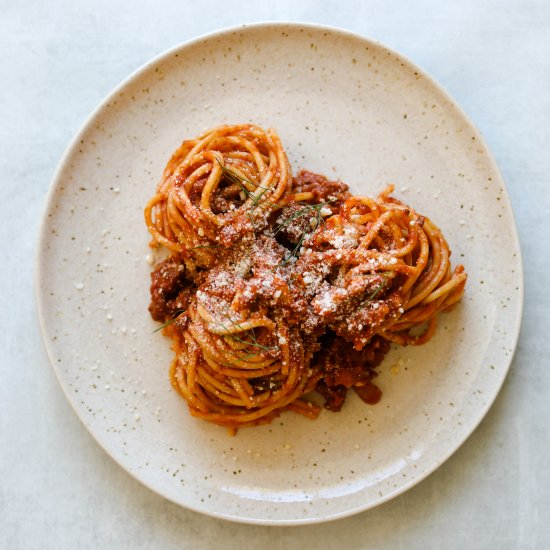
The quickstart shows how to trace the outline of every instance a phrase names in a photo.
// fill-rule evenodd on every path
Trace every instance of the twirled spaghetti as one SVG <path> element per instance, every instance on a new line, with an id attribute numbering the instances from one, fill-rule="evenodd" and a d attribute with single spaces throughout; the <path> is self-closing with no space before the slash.
<path id="1" fill-rule="evenodd" d="M 253 227 L 261 226 L 261 220 L 265 217 L 264 204 L 276 202 L 285 192 L 290 182 L 290 168 L 279 138 L 272 130 L 265 132 L 262 128 L 252 125 L 234 125 L 219 127 L 201 134 L 198 138 L 186 141 L 175 151 L 168 163 L 156 193 L 145 208 L 145 220 L 156 244 L 164 246 L 173 252 L 184 252 L 190 256 L 195 264 L 202 267 L 210 267 L 215 264 L 216 255 L 210 248 L 219 242 L 229 246 Z"/>
<path id="2" fill-rule="evenodd" d="M 375 199 L 350 195 L 345 185 L 305 171 L 294 178 L 277 134 L 249 124 L 217 127 L 184 144 L 170 158 L 156 193 L 145 208 L 145 219 L 155 247 L 164 246 L 170 254 L 152 273 L 150 312 L 155 319 L 165 323 L 164 332 L 172 338 L 175 355 L 170 371 L 173 386 L 187 401 L 191 414 L 231 429 L 268 422 L 285 410 L 293 410 L 315 419 L 320 409 L 305 397 L 315 389 L 325 398 L 325 408 L 339 411 L 349 388 L 354 388 L 363 400 L 374 403 L 381 394 L 371 381 L 391 342 L 400 345 L 425 343 L 434 334 L 437 313 L 450 308 L 461 298 L 467 278 L 462 265 L 451 268 L 449 247 L 440 230 L 428 219 L 391 196 L 393 186 L 389 186 Z"/>

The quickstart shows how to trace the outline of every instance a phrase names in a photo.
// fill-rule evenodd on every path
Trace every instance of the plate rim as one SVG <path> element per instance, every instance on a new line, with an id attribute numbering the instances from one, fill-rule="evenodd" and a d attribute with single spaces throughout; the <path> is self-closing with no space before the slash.
<path id="1" fill-rule="evenodd" d="M 51 367 L 66 399 L 80 421 L 96 442 L 118 466 L 138 482 L 156 494 L 185 509 L 223 520 L 247 524 L 273 526 L 313 525 L 344 518 L 375 508 L 406 492 L 427 478 L 451 457 L 477 429 L 498 397 L 507 377 L 517 349 L 524 311 L 524 265 L 515 215 L 505 181 L 492 153 L 480 131 L 460 105 L 448 91 L 425 70 L 402 53 L 373 38 L 342 27 L 309 22 L 289 21 L 258 21 L 223 28 L 202 34 L 168 48 L 139 66 L 107 93 L 80 125 L 63 152 L 51 178 L 40 216 L 34 259 L 34 275 L 33 282 L 36 311 L 43 344 Z M 42 273 L 45 266 L 43 251 L 46 245 L 46 229 L 50 212 L 62 181 L 61 176 L 77 148 L 82 136 L 110 101 L 121 91 L 148 71 L 151 66 L 170 58 L 176 53 L 199 44 L 240 32 L 254 31 L 263 27 L 272 30 L 290 28 L 294 30 L 326 31 L 348 39 L 358 40 L 385 50 L 416 71 L 446 100 L 474 133 L 483 148 L 492 171 L 498 176 L 503 193 L 504 204 L 511 223 L 510 231 L 513 237 L 513 246 L 517 256 L 517 274 L 518 292 L 514 295 L 517 303 L 516 317 L 510 320 L 510 335 L 508 339 L 512 352 L 502 363 L 500 380 L 493 395 L 484 404 L 478 417 L 461 438 L 450 445 L 446 452 L 421 474 L 371 503 L 309 518 L 293 519 L 265 519 L 213 511 L 190 502 L 183 503 L 169 496 L 139 476 L 139 472 L 122 464 L 96 434 L 96 430 L 86 419 L 68 390 L 56 365 L 56 354 L 48 339 L 41 285 Z"/>

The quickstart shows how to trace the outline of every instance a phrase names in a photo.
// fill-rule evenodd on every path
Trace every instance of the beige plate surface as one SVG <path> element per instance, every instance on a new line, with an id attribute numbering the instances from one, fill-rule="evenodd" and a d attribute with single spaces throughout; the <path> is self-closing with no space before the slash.
<path id="1" fill-rule="evenodd" d="M 416 66 L 379 44 L 341 30 L 291 24 L 261 24 L 225 31 L 194 40 L 155 59 L 130 77 L 106 99 L 71 143 L 53 182 L 44 217 L 37 260 L 36 282 L 39 313 L 48 353 L 66 396 L 96 440 L 120 465 L 147 486 L 179 504 L 204 513 L 233 520 L 269 524 L 307 523 L 342 517 L 377 505 L 409 489 L 445 461 L 476 427 L 495 398 L 507 372 L 517 340 L 522 308 L 522 268 L 514 220 L 502 179 L 480 135 L 446 93 Z M 424 347 L 392 350 L 377 381 L 385 394 L 378 406 L 367 406 L 353 396 L 340 414 L 323 413 L 316 423 L 289 413 L 269 426 L 242 430 L 233 439 L 221 428 L 191 418 L 182 399 L 170 388 L 167 371 L 171 356 L 168 343 L 148 316 L 149 252 L 142 211 L 172 150 L 186 137 L 192 137 L 208 127 L 231 122 L 252 122 L 278 130 L 295 171 L 302 167 L 347 181 L 355 192 L 374 195 L 388 182 L 396 184 L 396 195 L 441 226 L 452 248 L 454 262 L 463 262 L 469 274 L 466 297 L 458 308 L 442 316 L 436 337 Z"/>

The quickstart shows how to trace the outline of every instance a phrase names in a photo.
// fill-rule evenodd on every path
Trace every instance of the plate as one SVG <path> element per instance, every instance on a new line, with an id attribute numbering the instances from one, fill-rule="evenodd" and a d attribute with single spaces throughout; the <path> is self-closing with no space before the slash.
<path id="1" fill-rule="evenodd" d="M 406 491 L 440 466 L 476 428 L 497 395 L 509 367 L 519 331 L 523 289 L 520 253 L 512 212 L 501 176 L 479 133 L 452 99 L 425 73 L 397 53 L 380 44 L 342 30 L 308 25 L 271 23 L 246 26 L 198 38 L 164 54 L 142 67 L 109 95 L 70 144 L 52 183 L 42 224 L 37 261 L 36 284 L 39 315 L 48 353 L 65 394 L 86 427 L 115 461 L 146 486 L 182 506 L 220 518 L 260 524 L 301 524 L 338 518 L 371 508 Z M 436 337 L 425 346 L 392 350 L 383 364 L 378 382 L 384 393 L 381 403 L 371 407 L 352 396 L 339 414 L 324 411 L 316 422 L 288 413 L 270 425 L 242 431 L 230 438 L 224 429 L 189 417 L 185 402 L 173 391 L 168 380 L 169 344 L 148 315 L 150 254 L 142 210 L 153 191 L 169 156 L 182 140 L 220 123 L 252 122 L 278 130 L 294 170 L 305 168 L 348 182 L 354 192 L 373 195 L 392 181 L 396 195 L 439 224 L 451 245 L 454 263 L 463 262 L 469 274 L 465 299 L 451 312 L 441 316 Z"/>

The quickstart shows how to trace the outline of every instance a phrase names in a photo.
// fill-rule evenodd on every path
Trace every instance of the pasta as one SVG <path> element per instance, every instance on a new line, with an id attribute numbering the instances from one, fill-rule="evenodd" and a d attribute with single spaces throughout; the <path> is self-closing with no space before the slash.
<path id="1" fill-rule="evenodd" d="M 182 144 L 169 160 L 155 194 L 145 208 L 145 221 L 153 239 L 150 246 L 166 248 L 169 256 L 156 266 L 152 274 L 150 313 L 163 324 L 165 334 L 171 337 L 175 354 L 169 373 L 173 386 L 186 400 L 191 414 L 234 430 L 268 422 L 288 409 L 316 419 L 321 409 L 308 396 L 315 390 L 325 398 L 325 409 L 340 410 L 351 387 L 369 404 L 378 401 L 381 392 L 372 382 L 390 344 L 417 345 L 426 343 L 435 331 L 437 314 L 450 308 L 462 298 L 467 277 L 462 265 L 451 268 L 449 247 L 440 230 L 428 219 L 392 196 L 393 186 L 387 186 L 376 199 L 350 195 L 347 185 L 304 170 L 294 177 L 277 133 L 250 124 L 220 126 Z"/>

